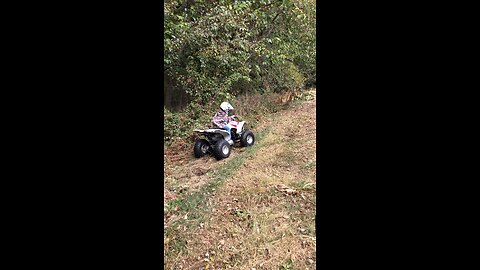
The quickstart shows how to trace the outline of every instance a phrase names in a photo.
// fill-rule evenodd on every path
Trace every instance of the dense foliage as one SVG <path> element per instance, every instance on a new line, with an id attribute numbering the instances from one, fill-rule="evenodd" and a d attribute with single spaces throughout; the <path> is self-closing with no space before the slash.
<path id="1" fill-rule="evenodd" d="M 193 123 L 201 118 L 202 123 L 211 118 L 212 108 L 216 108 L 221 101 L 234 101 L 236 97 L 247 94 L 277 93 L 285 90 L 302 88 L 306 84 L 315 83 L 315 42 L 316 38 L 315 27 L 316 10 L 314 0 L 263 0 L 251 1 L 217 0 L 166 0 L 164 6 L 165 17 L 164 26 L 164 72 L 167 83 L 164 90 L 165 102 L 165 122 L 166 140 L 184 133 L 171 130 L 185 121 Z M 173 106 L 175 98 L 184 105 L 181 109 L 184 117 L 171 111 L 179 111 Z"/>

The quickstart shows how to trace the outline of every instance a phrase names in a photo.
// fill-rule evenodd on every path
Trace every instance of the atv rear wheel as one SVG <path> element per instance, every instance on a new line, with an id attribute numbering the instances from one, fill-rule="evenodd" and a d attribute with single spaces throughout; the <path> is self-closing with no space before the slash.
<path id="1" fill-rule="evenodd" d="M 213 153 L 216 159 L 219 160 L 223 159 L 224 158 L 228 158 L 230 154 L 231 150 L 230 145 L 226 140 L 222 139 L 221 139 L 214 145 L 213 149 Z"/>
<path id="2" fill-rule="evenodd" d="M 243 132 L 241 136 L 241 145 L 245 147 L 253 145 L 255 141 L 255 138 L 253 132 L 249 130 Z"/>
<path id="3" fill-rule="evenodd" d="M 207 153 L 210 146 L 209 142 L 207 140 L 203 139 L 200 139 L 195 141 L 194 150 L 194 156 L 197 158 L 199 158 L 203 156 Z"/>

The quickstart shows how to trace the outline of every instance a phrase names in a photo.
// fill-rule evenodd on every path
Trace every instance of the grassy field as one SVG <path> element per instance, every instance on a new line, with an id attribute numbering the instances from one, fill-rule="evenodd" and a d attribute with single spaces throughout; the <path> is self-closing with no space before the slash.
<path id="1" fill-rule="evenodd" d="M 294 102 L 268 119 L 259 124 L 255 130 L 256 142 L 254 146 L 247 148 L 233 148 L 230 158 L 217 162 L 213 157 L 193 158 L 191 146 L 180 149 L 166 149 L 165 157 L 164 224 L 165 269 L 316 269 L 316 233 L 315 229 L 316 187 L 316 156 L 315 123 L 316 119 L 315 90 L 309 92 L 310 100 Z"/>

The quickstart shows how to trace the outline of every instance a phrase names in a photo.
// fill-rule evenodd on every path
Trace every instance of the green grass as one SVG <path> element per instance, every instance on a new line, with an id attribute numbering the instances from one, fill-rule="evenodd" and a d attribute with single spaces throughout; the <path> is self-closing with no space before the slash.
<path id="1" fill-rule="evenodd" d="M 316 160 L 313 160 L 309 162 L 305 165 L 304 169 L 305 167 L 305 170 L 309 170 L 317 168 L 316 167 Z"/>
<path id="2" fill-rule="evenodd" d="M 308 191 L 313 190 L 313 192 L 316 188 L 316 184 L 310 181 L 302 180 L 298 182 L 295 182 L 291 184 L 293 188 L 297 190 Z"/>
<path id="3" fill-rule="evenodd" d="M 279 269 L 284 270 L 293 270 L 293 262 L 290 258 L 286 263 L 282 264 Z"/>

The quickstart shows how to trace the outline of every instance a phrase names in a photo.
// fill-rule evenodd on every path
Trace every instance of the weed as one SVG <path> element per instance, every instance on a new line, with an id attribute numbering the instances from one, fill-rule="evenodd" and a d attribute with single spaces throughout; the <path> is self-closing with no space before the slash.
<path id="1" fill-rule="evenodd" d="M 286 263 L 281 265 L 280 268 L 282 270 L 293 270 L 293 263 L 292 259 L 289 259 Z"/>
<path id="2" fill-rule="evenodd" d="M 291 185 L 297 190 L 302 190 L 306 191 L 315 190 L 315 183 L 306 180 L 302 180 L 302 181 L 292 183 Z"/>
<path id="3" fill-rule="evenodd" d="M 237 210 L 236 209 L 235 214 L 239 219 L 243 221 L 249 219 L 250 219 L 251 215 L 249 214 L 247 210 Z"/>
<path id="4" fill-rule="evenodd" d="M 304 169 L 305 168 L 306 170 L 310 170 L 315 168 L 316 166 L 316 160 L 313 160 L 309 162 L 305 165 Z"/>

